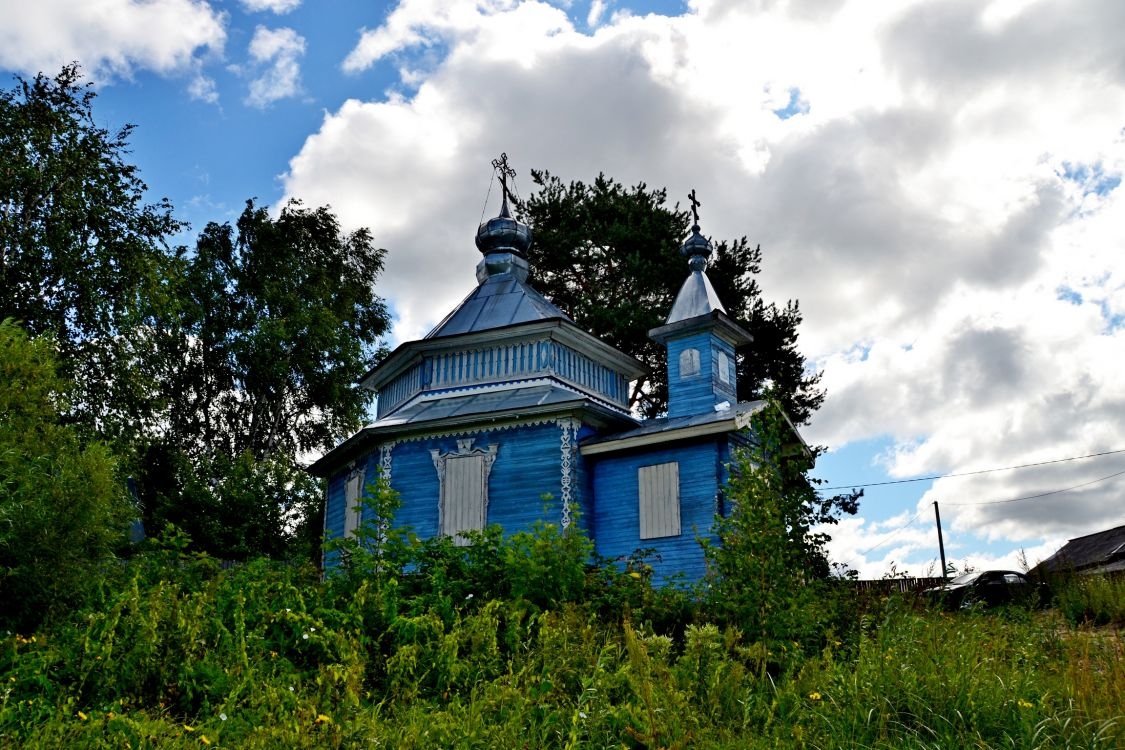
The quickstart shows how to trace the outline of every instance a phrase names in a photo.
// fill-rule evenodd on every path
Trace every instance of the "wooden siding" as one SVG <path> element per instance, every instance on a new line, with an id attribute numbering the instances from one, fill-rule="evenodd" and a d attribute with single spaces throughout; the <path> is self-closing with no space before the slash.
<path id="1" fill-rule="evenodd" d="M 714 408 L 716 404 L 726 401 L 733 405 L 737 402 L 734 368 L 735 354 L 732 346 L 706 330 L 668 341 L 669 391 L 668 417 L 675 417 L 706 413 Z M 698 351 L 699 372 L 690 367 L 681 373 L 681 363 L 695 362 L 694 356 L 684 356 L 684 352 L 690 349 Z M 725 380 L 720 377 L 719 369 L 722 358 L 726 357 Z"/>
<path id="2" fill-rule="evenodd" d="M 377 406 L 377 418 L 384 417 L 411 397 L 423 389 L 424 362 L 419 362 L 410 368 L 380 391 Z"/>
<path id="3" fill-rule="evenodd" d="M 704 557 L 696 535 L 710 535 L 718 505 L 720 469 L 726 440 L 724 436 L 664 448 L 601 456 L 592 461 L 591 471 L 593 476 L 595 548 L 598 554 L 610 559 L 622 559 L 643 548 L 652 548 L 656 554 L 649 561 L 654 566 L 656 582 L 663 582 L 676 573 L 683 573 L 686 581 L 700 580 L 705 571 Z M 679 535 L 653 539 L 642 539 L 639 514 L 639 468 L 678 461 L 681 531 Z"/>
<path id="4" fill-rule="evenodd" d="M 424 391 L 438 391 L 554 375 L 577 386 L 582 390 L 623 407 L 627 406 L 628 382 L 623 375 L 558 342 L 541 340 L 449 352 L 427 357 L 379 390 L 378 418 L 387 416 L 415 395 Z"/>
<path id="5" fill-rule="evenodd" d="M 638 471 L 639 517 L 640 539 L 645 540 L 679 535 L 681 531 L 680 520 L 679 467 L 678 461 L 648 466 L 641 466 Z"/>
<path id="6" fill-rule="evenodd" d="M 561 520 L 561 468 L 560 427 L 553 422 L 499 430 L 482 430 L 449 436 L 408 441 L 395 445 L 392 452 L 391 487 L 400 494 L 401 506 L 396 516 L 395 525 L 412 528 L 420 537 L 427 538 L 439 534 L 439 481 L 430 450 L 436 450 L 443 454 L 456 451 L 458 438 L 474 437 L 473 446 L 482 448 L 491 444 L 497 444 L 497 454 L 489 478 L 486 523 L 499 523 L 509 532 L 529 529 L 536 520 L 543 519 L 557 523 Z M 552 497 L 543 500 L 544 493 Z M 572 484 L 572 497 L 576 489 Z"/>

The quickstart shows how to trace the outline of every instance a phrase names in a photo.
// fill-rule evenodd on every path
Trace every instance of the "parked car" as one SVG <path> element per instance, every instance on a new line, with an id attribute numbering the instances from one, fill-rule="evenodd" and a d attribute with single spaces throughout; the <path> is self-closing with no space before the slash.
<path id="1" fill-rule="evenodd" d="M 1047 593 L 1044 587 L 1020 572 L 1005 570 L 968 572 L 939 586 L 927 589 L 923 593 L 936 602 L 941 602 L 947 609 L 965 609 L 978 604 L 989 607 L 1013 604 L 1028 606 L 1038 606 L 1047 602 Z"/>

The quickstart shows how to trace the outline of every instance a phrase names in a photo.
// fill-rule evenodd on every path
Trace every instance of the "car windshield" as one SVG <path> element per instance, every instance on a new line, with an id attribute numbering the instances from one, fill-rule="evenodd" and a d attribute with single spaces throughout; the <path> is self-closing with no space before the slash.
<path id="1" fill-rule="evenodd" d="M 951 584 L 965 584 L 970 583 L 979 577 L 980 573 L 974 572 L 963 574 L 955 578 L 950 581 Z"/>

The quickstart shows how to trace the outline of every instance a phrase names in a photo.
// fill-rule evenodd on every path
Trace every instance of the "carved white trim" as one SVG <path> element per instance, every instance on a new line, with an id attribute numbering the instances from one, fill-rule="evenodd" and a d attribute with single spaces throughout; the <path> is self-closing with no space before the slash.
<path id="1" fill-rule="evenodd" d="M 571 507 L 574 497 L 573 493 L 574 475 L 574 460 L 577 452 L 578 432 L 581 423 L 577 420 L 566 418 L 556 420 L 560 428 L 561 520 L 562 529 L 568 528 L 572 521 L 571 516 Z"/>
<path id="2" fill-rule="evenodd" d="M 447 463 L 450 458 L 458 458 L 476 456 L 481 458 L 480 496 L 481 508 L 480 512 L 481 528 L 486 523 L 489 499 L 489 477 L 498 452 L 498 444 L 489 444 L 487 448 L 473 448 L 474 437 L 457 439 L 457 447 L 455 451 L 442 452 L 436 448 L 429 451 L 439 479 L 438 506 L 438 533 L 445 533 L 445 515 L 447 499 L 446 475 Z M 461 543 L 459 534 L 454 536 L 455 542 Z"/>
<path id="3" fill-rule="evenodd" d="M 391 480 L 392 472 L 392 454 L 393 448 L 397 445 L 397 441 L 392 441 L 384 443 L 380 446 L 380 469 L 381 477 L 389 484 Z"/>

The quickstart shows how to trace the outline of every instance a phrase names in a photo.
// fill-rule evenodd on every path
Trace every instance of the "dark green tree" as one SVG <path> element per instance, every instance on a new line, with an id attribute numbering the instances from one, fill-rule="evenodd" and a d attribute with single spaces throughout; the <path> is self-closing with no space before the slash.
<path id="1" fill-rule="evenodd" d="M 833 521 L 844 511 L 855 513 L 855 508 L 820 497 L 806 477 L 816 456 L 803 445 L 784 416 L 780 403 L 769 396 L 769 404 L 753 416 L 749 445 L 736 455 L 726 493 L 730 512 L 716 519 L 717 545 L 704 542 L 708 568 L 707 609 L 722 620 L 735 625 L 751 640 L 773 645 L 796 642 L 815 649 L 832 614 L 824 603 L 824 580 L 830 574 L 825 547 L 829 535 L 814 530 L 820 524 Z"/>
<path id="2" fill-rule="evenodd" d="M 601 173 L 590 185 L 577 181 L 566 184 L 546 171 L 531 171 L 536 190 L 521 206 L 522 217 L 532 226 L 536 240 L 530 254 L 536 288 L 567 312 L 579 326 L 646 363 L 652 373 L 648 381 L 637 385 L 632 401 L 648 417 L 667 410 L 666 349 L 647 338 L 649 330 L 663 324 L 689 269 L 679 250 L 691 224 L 690 213 L 668 205 L 665 189 L 649 189 L 643 182 L 629 189 Z M 805 424 L 824 399 L 819 375 L 808 370 L 796 344 L 801 317 L 797 301 L 790 301 L 783 307 L 763 301 L 756 277 L 761 265 L 761 249 L 743 239 L 714 242 L 714 253 L 707 273 L 729 315 L 752 334 L 756 340 L 738 355 L 739 400 L 754 400 L 772 388 L 795 424 Z"/>
<path id="3" fill-rule="evenodd" d="M 130 439 L 154 425 L 150 319 L 164 293 L 162 282 L 170 253 L 165 240 L 180 229 L 168 202 L 145 203 L 145 187 L 136 167 L 126 161 L 131 125 L 113 131 L 97 126 L 93 111 L 94 91 L 82 82 L 78 66 L 72 63 L 53 78 L 40 74 L 30 81 L 19 79 L 13 89 L 0 91 L 0 316 L 19 319 L 33 337 L 49 332 L 54 338 L 64 376 L 75 381 L 68 416 L 109 437 Z"/>
<path id="4" fill-rule="evenodd" d="M 84 594 L 94 590 L 103 567 L 124 540 L 133 508 L 128 501 L 124 483 L 116 475 L 116 460 L 104 443 L 84 441 L 75 426 L 61 423 L 60 410 L 65 410 L 70 384 L 58 374 L 54 342 L 49 335 L 31 339 L 11 318 L 0 322 L 0 618 L 8 627 L 31 628 L 52 612 L 63 611 L 82 602 Z"/>
<path id="5" fill-rule="evenodd" d="M 170 285 L 177 303 L 175 319 L 161 332 L 166 430 L 145 454 L 143 487 L 148 527 L 160 528 L 168 520 L 185 529 L 202 548 L 225 557 L 282 553 L 294 535 L 294 524 L 307 523 L 310 535 L 319 526 L 317 486 L 300 468 L 301 456 L 327 448 L 358 427 L 370 399 L 357 381 L 381 351 L 377 344 L 389 325 L 386 307 L 373 288 L 383 265 L 384 251 L 375 247 L 367 229 L 345 233 L 329 208 L 309 209 L 292 200 L 274 217 L 250 200 L 235 226 L 212 223 L 203 228 L 193 252 L 181 249 Z"/>

